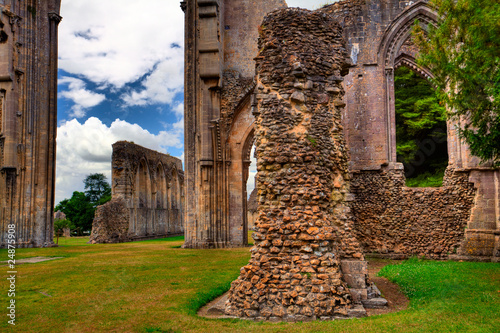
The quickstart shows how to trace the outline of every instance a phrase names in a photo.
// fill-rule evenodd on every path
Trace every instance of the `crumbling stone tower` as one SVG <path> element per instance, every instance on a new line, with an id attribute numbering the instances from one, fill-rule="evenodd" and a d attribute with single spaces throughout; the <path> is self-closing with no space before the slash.
<path id="1" fill-rule="evenodd" d="M 1 0 L 0 5 L 0 187 L 0 247 L 6 247 L 7 225 L 14 224 L 17 242 L 16 247 L 40 247 L 53 245 L 53 216 L 55 173 L 55 158 L 57 119 L 57 62 L 58 54 L 57 41 L 58 25 L 60 21 L 60 0 Z"/>
<path id="2" fill-rule="evenodd" d="M 254 246 L 249 264 L 242 268 L 240 276 L 232 285 L 226 311 L 230 315 L 259 319 L 282 320 L 290 321 L 347 317 L 353 308 L 350 292 L 343 276 L 341 258 L 364 259 L 359 244 L 353 235 L 345 198 L 348 192 L 348 155 L 341 123 L 341 112 L 345 106 L 343 101 L 342 74 L 346 73 L 347 55 L 340 25 L 328 15 L 295 8 L 279 10 L 268 15 L 262 23 L 259 44 L 260 52 L 256 59 L 257 74 L 256 139 L 258 166 L 257 184 L 259 203 Z M 358 260 L 358 267 L 365 263 Z"/>

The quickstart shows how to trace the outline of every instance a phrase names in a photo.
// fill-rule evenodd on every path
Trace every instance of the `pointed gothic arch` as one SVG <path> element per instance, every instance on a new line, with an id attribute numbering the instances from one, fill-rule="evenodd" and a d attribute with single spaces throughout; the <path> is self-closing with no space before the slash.
<path id="1" fill-rule="evenodd" d="M 255 123 L 255 119 L 251 111 L 251 98 L 246 98 L 240 104 L 230 130 L 227 142 L 228 150 L 228 155 L 231 156 L 232 162 L 228 169 L 229 189 L 228 187 L 229 199 L 229 218 L 228 222 L 229 226 L 228 230 L 230 243 L 235 246 L 248 244 L 247 190 L 246 189 L 249 174 L 250 158 L 250 154 L 254 141 Z"/>
<path id="2" fill-rule="evenodd" d="M 135 177 L 133 195 L 133 209 L 130 227 L 131 233 L 133 235 L 147 235 L 151 228 L 151 222 L 147 215 L 148 209 L 151 205 L 151 196 L 152 196 L 149 166 L 146 158 L 142 158 L 138 164 Z"/>
<path id="3" fill-rule="evenodd" d="M 438 13 L 426 2 L 420 1 L 408 7 L 397 16 L 389 25 L 385 31 L 378 48 L 378 63 L 384 68 L 385 78 L 384 84 L 385 96 L 385 104 L 388 134 L 387 132 L 388 163 L 397 163 L 396 146 L 396 128 L 394 78 L 394 70 L 398 67 L 404 64 L 420 75 L 429 78 L 433 76 L 428 69 L 422 67 L 417 64 L 414 58 L 415 54 L 410 54 L 401 51 L 405 43 L 411 43 L 411 32 L 415 22 L 419 22 L 424 30 L 428 29 L 429 24 L 437 25 Z"/>
<path id="4" fill-rule="evenodd" d="M 164 168 L 162 163 L 159 163 L 156 169 L 156 182 L 155 205 L 157 209 L 164 209 L 168 207 L 167 204 L 168 200 L 167 195 L 167 186 L 165 172 L 165 168 Z"/>

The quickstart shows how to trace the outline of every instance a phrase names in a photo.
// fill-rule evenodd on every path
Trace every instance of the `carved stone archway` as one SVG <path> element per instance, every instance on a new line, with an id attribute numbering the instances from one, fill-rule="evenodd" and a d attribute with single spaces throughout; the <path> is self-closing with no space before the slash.
<path id="1" fill-rule="evenodd" d="M 248 244 L 247 198 L 247 193 L 246 186 L 249 174 L 250 158 L 250 153 L 254 140 L 254 123 L 255 119 L 251 112 L 251 104 L 247 102 L 241 109 L 236 116 L 229 133 L 228 144 L 229 153 L 232 158 L 228 169 L 229 203 L 228 221 L 229 225 L 229 237 L 231 245 L 240 246 Z"/>
<path id="2" fill-rule="evenodd" d="M 256 2 L 252 0 L 231 1 L 227 0 L 186 0 L 181 4 L 186 16 L 185 104 L 185 149 L 186 187 L 185 242 L 184 247 L 193 248 L 211 248 L 241 246 L 247 245 L 246 189 L 244 185 L 248 176 L 248 154 L 253 142 L 252 96 L 256 85 L 252 83 L 255 63 L 253 59 L 257 53 L 258 28 L 266 14 L 276 9 L 286 7 L 285 0 L 269 0 Z"/>
<path id="3" fill-rule="evenodd" d="M 428 29 L 429 24 L 437 24 L 437 12 L 428 5 L 428 3 L 421 1 L 411 5 L 394 19 L 386 29 L 378 49 L 378 63 L 384 68 L 385 78 L 384 86 L 385 90 L 385 106 L 388 131 L 387 135 L 388 155 L 389 162 L 396 163 L 396 119 L 394 81 L 394 70 L 398 67 L 404 64 L 420 75 L 429 78 L 433 76 L 428 69 L 423 68 L 416 63 L 415 57 L 418 52 L 412 45 L 411 39 L 412 29 L 417 20 L 425 31 Z"/>

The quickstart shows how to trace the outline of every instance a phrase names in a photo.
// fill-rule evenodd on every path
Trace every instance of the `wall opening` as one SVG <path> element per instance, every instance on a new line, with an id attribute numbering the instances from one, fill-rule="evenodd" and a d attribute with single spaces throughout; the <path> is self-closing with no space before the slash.
<path id="1" fill-rule="evenodd" d="M 143 160 L 139 165 L 136 178 L 135 205 L 133 205 L 137 208 L 143 208 L 148 207 L 149 203 L 149 197 L 150 193 L 149 186 L 149 179 L 148 170 L 146 165 Z"/>
<path id="2" fill-rule="evenodd" d="M 404 165 L 407 186 L 414 187 L 437 187 L 442 185 L 444 172 L 448 164 L 446 111 L 445 107 L 439 104 L 434 89 L 428 79 L 424 78 L 406 66 L 401 66 L 395 70 L 394 75 L 395 108 L 396 114 L 396 140 L 397 160 Z"/>
<path id="3" fill-rule="evenodd" d="M 257 162 L 255 156 L 255 143 L 252 147 L 250 155 L 250 163 L 248 167 L 248 178 L 246 183 L 247 203 L 247 208 L 246 212 L 247 216 L 247 222 L 248 244 L 253 246 L 253 239 L 251 236 L 253 232 L 253 228 L 255 227 L 255 222 L 257 218 L 257 209 L 258 205 L 257 198 L 257 191 L 255 187 L 256 183 L 255 179 L 257 172 Z"/>
<path id="4" fill-rule="evenodd" d="M 167 190 L 165 174 L 163 166 L 160 164 L 157 168 L 157 182 L 156 187 L 157 185 L 156 194 L 156 208 L 159 209 L 164 209 L 168 207 L 167 204 Z"/>

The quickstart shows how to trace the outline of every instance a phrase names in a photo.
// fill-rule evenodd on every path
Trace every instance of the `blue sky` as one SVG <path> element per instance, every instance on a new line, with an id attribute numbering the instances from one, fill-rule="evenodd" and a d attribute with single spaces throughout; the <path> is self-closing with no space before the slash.
<path id="1" fill-rule="evenodd" d="M 83 191 L 83 179 L 89 174 L 98 172 L 103 173 L 111 180 L 111 144 L 119 140 L 127 140 L 183 159 L 183 68 L 184 46 L 184 14 L 180 8 L 180 0 L 142 0 L 139 6 L 137 0 L 62 0 L 61 13 L 63 17 L 59 27 L 58 119 L 56 187 L 56 203 L 65 198 L 71 197 L 73 191 Z M 329 1 L 323 0 L 287 0 L 289 6 L 313 9 Z M 253 180 L 249 179 L 249 189 L 253 188 Z"/>

